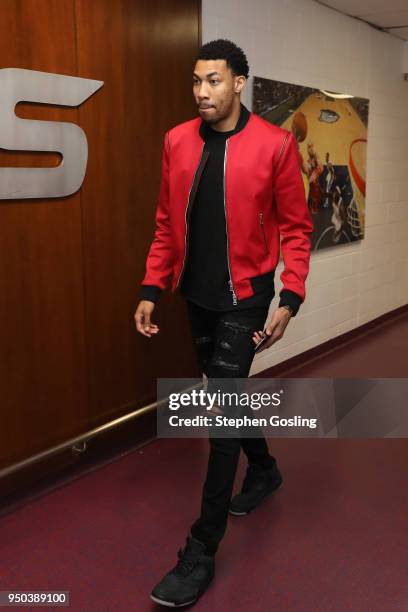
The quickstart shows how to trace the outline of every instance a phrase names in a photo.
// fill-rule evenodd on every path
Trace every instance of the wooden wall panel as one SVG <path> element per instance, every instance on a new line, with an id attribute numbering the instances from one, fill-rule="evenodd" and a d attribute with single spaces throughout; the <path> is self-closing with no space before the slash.
<path id="1" fill-rule="evenodd" d="M 0 395 L 1 401 L 0 466 L 8 465 L 63 440 L 84 427 L 87 413 L 87 376 L 85 355 L 83 277 L 80 196 L 76 194 L 62 199 L 0 200 Z M 0 6 L 0 54 L 2 67 L 15 67 L 74 75 L 77 71 L 76 64 L 74 7 L 71 0 L 2 0 Z M 16 112 L 22 118 L 71 121 L 78 122 L 78 110 L 27 103 L 18 105 Z M 35 154 L 11 155 L 3 150 L 0 161 L 4 165 L 56 165 L 49 162 L 39 164 Z"/>
<path id="2" fill-rule="evenodd" d="M 156 200 L 158 193 L 163 135 L 168 128 L 197 115 L 192 93 L 193 59 L 198 46 L 199 3 L 189 0 L 157 0 L 150 2 L 127 0 L 77 0 L 78 61 L 80 73 L 105 82 L 92 107 L 80 107 L 80 122 L 88 135 L 93 149 L 81 195 L 84 227 L 86 295 L 86 322 L 90 383 L 90 412 L 97 422 L 105 415 L 126 411 L 131 406 L 143 405 L 156 398 L 156 377 L 197 375 L 184 306 L 180 297 L 162 296 L 154 314 L 161 328 L 157 337 L 147 339 L 136 333 L 133 316 L 139 297 L 139 283 L 143 276 L 147 250 L 153 235 Z"/>
<path id="3" fill-rule="evenodd" d="M 88 139 L 89 153 L 87 172 L 81 191 L 64 199 L 0 201 L 0 389 L 2 426 L 0 430 L 0 468 L 44 450 L 132 408 L 146 404 L 156 398 L 156 377 L 197 375 L 183 298 L 164 293 L 154 316 L 162 329 L 158 337 L 149 340 L 136 333 L 133 316 L 139 297 L 139 284 L 144 275 L 145 259 L 154 231 L 154 215 L 159 186 L 161 154 L 164 132 L 172 126 L 197 115 L 192 94 L 191 77 L 195 53 L 200 41 L 200 0 L 27 0 L 0 0 L 0 52 L 2 67 L 18 67 L 103 80 L 105 85 L 77 109 L 28 103 L 19 104 L 16 113 L 23 118 L 72 121 L 83 127 Z M 59 154 L 11 153 L 0 149 L 1 166 L 58 165 Z"/>

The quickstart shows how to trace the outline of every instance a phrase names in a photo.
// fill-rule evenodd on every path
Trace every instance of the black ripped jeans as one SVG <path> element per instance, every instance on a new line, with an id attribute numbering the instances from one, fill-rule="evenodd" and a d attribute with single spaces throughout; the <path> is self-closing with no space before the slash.
<path id="1" fill-rule="evenodd" d="M 254 331 L 263 329 L 268 313 L 269 305 L 233 311 L 223 312 L 210 311 L 187 300 L 190 325 L 199 365 L 208 378 L 247 378 L 254 356 L 254 344 L 252 338 Z M 200 517 L 191 526 L 191 535 L 206 544 L 208 554 L 215 554 L 226 529 L 229 509 L 241 446 L 250 463 L 270 468 L 275 462 L 275 458 L 269 455 L 268 445 L 261 431 L 259 437 L 213 437 L 209 428 L 209 439 L 210 449 L 206 479 L 203 488 Z"/>

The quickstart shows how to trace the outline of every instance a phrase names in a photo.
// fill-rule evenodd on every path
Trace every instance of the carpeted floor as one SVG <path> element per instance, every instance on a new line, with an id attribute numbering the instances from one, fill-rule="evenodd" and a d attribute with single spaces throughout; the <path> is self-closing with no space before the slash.
<path id="1" fill-rule="evenodd" d="M 245 517 L 230 517 L 227 532 L 216 557 L 217 572 L 213 583 L 193 609 L 204 612 L 362 612 L 404 612 L 408 610 L 408 489 L 407 485 L 408 439 L 364 440 L 269 439 L 270 452 L 277 457 L 284 479 L 284 486 L 253 513 Z M 197 439 L 161 439 L 153 442 L 30 502 L 0 519 L 1 564 L 0 573 L 0 590 L 69 590 L 73 611 L 100 612 L 164 610 L 149 599 L 150 588 L 178 561 L 176 556 L 199 509 L 208 453 L 208 441 Z M 400 334 L 395 325 L 381 330 L 353 349 L 339 354 L 338 376 L 350 376 L 341 359 L 358 359 L 357 350 L 381 355 L 388 372 L 393 359 L 398 366 L 398 376 L 406 376 L 407 359 L 393 350 L 403 331 L 407 339 L 406 321 L 401 321 Z M 317 366 L 298 375 L 331 376 L 326 358 L 324 372 Z M 235 487 L 239 489 L 246 467 L 242 455 Z M 330 355 L 330 364 L 335 368 L 335 355 Z"/>

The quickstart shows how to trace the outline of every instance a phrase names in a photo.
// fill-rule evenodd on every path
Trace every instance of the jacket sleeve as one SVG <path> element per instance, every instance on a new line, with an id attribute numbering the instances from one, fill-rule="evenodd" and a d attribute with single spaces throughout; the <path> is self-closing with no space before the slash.
<path id="1" fill-rule="evenodd" d="M 155 230 L 153 239 L 147 255 L 145 276 L 142 281 L 141 295 L 141 299 L 149 299 L 156 301 L 161 293 L 166 287 L 173 270 L 173 256 L 170 223 L 169 206 L 169 159 L 170 153 L 169 132 L 165 134 L 162 156 L 162 169 L 159 194 L 155 217 Z"/>
<path id="2" fill-rule="evenodd" d="M 281 241 L 281 250 L 284 263 L 284 269 L 280 276 L 283 286 L 280 292 L 280 305 L 288 304 L 294 309 L 294 315 L 305 298 L 305 282 L 308 274 L 311 248 L 311 234 L 314 228 L 306 200 L 304 186 L 299 163 L 298 148 L 296 140 L 291 132 L 287 132 L 279 152 L 274 172 L 274 197 L 277 210 L 278 225 Z"/>

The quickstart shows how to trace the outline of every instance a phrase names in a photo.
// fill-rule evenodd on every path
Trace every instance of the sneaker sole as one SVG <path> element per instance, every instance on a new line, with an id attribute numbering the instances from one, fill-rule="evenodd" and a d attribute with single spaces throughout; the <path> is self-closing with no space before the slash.
<path id="1" fill-rule="evenodd" d="M 181 607 L 189 605 L 197 601 L 198 597 L 188 602 L 187 602 L 180 604 L 176 604 L 173 602 L 163 600 L 156 597 L 150 594 L 150 598 L 155 602 L 162 605 L 169 607 Z"/>
<path id="2" fill-rule="evenodd" d="M 250 509 L 246 511 L 242 511 L 240 512 L 229 509 L 229 513 L 232 515 L 237 516 L 244 516 L 248 514 L 257 508 L 261 504 L 271 495 L 277 491 L 282 487 L 283 483 L 283 480 L 278 486 L 263 497 L 257 505 Z"/>

